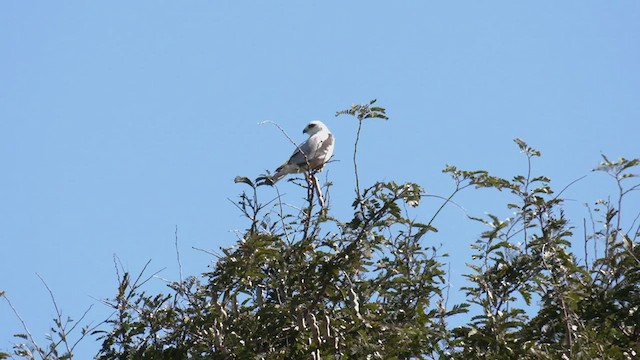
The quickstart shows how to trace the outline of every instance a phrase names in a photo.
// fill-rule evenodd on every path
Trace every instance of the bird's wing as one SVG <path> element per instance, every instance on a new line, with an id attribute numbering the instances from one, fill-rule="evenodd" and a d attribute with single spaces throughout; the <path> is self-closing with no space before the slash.
<path id="1" fill-rule="evenodd" d="M 334 138 L 331 133 L 327 132 L 322 134 L 317 134 L 318 136 L 312 155 L 309 156 L 308 162 L 311 169 L 321 169 L 325 163 L 329 161 L 333 154 L 334 144 Z"/>
<path id="2" fill-rule="evenodd" d="M 286 164 L 290 165 L 294 165 L 302 167 L 306 167 L 308 161 L 310 161 L 314 151 L 313 152 L 314 147 L 317 147 L 317 142 L 313 135 L 308 139 L 299 145 L 297 147 Z"/>
<path id="3" fill-rule="evenodd" d="M 303 172 L 307 169 L 307 165 L 309 158 L 308 154 L 311 152 L 312 147 L 309 145 L 311 137 L 304 142 L 298 145 L 296 149 L 291 156 L 288 161 L 287 161 L 277 168 L 275 174 L 271 178 L 271 183 L 273 184 L 286 175 L 292 173 L 298 173 Z"/>
<path id="4" fill-rule="evenodd" d="M 304 172 L 310 169 L 321 169 L 324 164 L 330 159 L 333 153 L 334 143 L 334 139 L 332 134 L 328 132 L 322 132 L 313 135 L 304 142 L 298 145 L 296 149 L 291 156 L 288 161 L 276 169 L 276 173 L 272 177 L 272 183 L 276 182 L 287 174 Z"/>

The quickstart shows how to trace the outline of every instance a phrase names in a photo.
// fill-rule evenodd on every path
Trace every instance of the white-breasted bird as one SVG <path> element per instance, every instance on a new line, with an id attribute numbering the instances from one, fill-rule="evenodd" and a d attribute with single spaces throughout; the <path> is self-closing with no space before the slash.
<path id="1" fill-rule="evenodd" d="M 325 164 L 329 161 L 333 154 L 335 139 L 325 124 L 320 121 L 313 121 L 304 127 L 303 133 L 309 134 L 309 138 L 298 146 L 289 159 L 277 169 L 274 175 L 270 177 L 271 184 L 273 184 L 288 174 L 307 172 L 317 170 L 321 170 Z"/>

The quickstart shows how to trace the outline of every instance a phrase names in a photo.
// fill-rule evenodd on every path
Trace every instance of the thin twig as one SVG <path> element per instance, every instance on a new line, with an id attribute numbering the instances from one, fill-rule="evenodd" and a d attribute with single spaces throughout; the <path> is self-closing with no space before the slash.
<path id="1" fill-rule="evenodd" d="M 44 358 L 48 358 L 51 353 L 56 349 L 59 344 L 64 343 L 65 347 L 67 351 L 67 354 L 71 355 L 71 349 L 67 340 L 67 332 L 65 327 L 66 323 L 63 323 L 62 317 L 62 313 L 58 305 L 54 295 L 51 289 L 45 281 L 40 274 L 36 273 L 37 276 L 41 281 L 49 293 L 56 313 L 57 320 L 57 324 L 56 324 L 60 331 L 58 333 L 60 340 L 56 342 L 54 346 L 51 346 L 49 351 Z"/>
<path id="2" fill-rule="evenodd" d="M 363 206 L 362 201 L 361 193 L 360 190 L 358 170 L 357 161 L 357 152 L 360 135 L 361 130 L 362 126 L 362 119 L 358 119 L 358 128 L 354 145 L 354 149 L 353 158 L 355 178 L 358 203 L 359 203 L 361 207 Z"/>
<path id="3" fill-rule="evenodd" d="M 586 271 L 589 271 L 588 254 L 588 238 L 586 226 L 586 218 L 583 218 L 583 223 L 584 241 L 584 245 L 585 263 L 585 267 Z"/>
<path id="4" fill-rule="evenodd" d="M 628 233 L 632 233 L 636 223 L 640 217 L 640 211 L 634 219 L 627 232 Z M 634 240 L 637 236 L 637 230 L 635 235 L 634 233 Z M 639 226 L 640 228 L 640 225 Z"/>
<path id="5" fill-rule="evenodd" d="M 54 295 L 51 289 L 40 274 L 36 273 L 36 275 L 40 280 L 43 284 L 47 290 L 51 298 L 52 302 L 54 306 L 55 312 L 56 310 L 57 315 L 59 315 L 61 314 Z"/>
<path id="6" fill-rule="evenodd" d="M 29 330 L 24 320 L 20 315 L 7 296 L 3 294 L 2 296 L 6 301 L 16 317 L 17 317 L 21 324 L 29 340 L 34 346 L 36 351 L 43 357 L 44 353 L 42 349 L 37 343 L 35 339 Z"/>
<path id="7" fill-rule="evenodd" d="M 296 148 L 300 153 L 304 156 L 307 167 L 308 168 L 310 168 L 310 165 L 308 161 L 307 154 L 304 153 L 300 147 L 300 144 L 297 144 L 286 132 L 280 125 L 275 122 L 270 120 L 266 120 L 257 124 L 261 125 L 266 124 L 270 124 L 276 126 L 285 136 Z"/>
<path id="8" fill-rule="evenodd" d="M 427 225 L 430 226 L 438 215 L 448 203 L 452 203 L 460 209 L 467 215 L 467 211 L 461 206 L 451 200 L 456 194 L 464 188 L 463 186 L 462 188 L 457 186 L 455 190 L 453 191 L 449 197 L 445 199 L 446 198 L 436 195 L 421 195 L 424 197 L 432 197 L 439 198 L 445 200 L 444 202 L 438 209 L 435 213 L 430 220 Z"/>
<path id="9" fill-rule="evenodd" d="M 221 258 L 222 256 L 221 254 L 217 253 L 212 250 L 207 250 L 200 248 L 192 246 L 192 249 L 203 252 L 210 255 L 214 256 L 218 258 Z"/>
<path id="10" fill-rule="evenodd" d="M 617 238 L 619 233 L 621 230 L 621 219 L 622 209 L 623 197 L 627 193 L 623 191 L 623 187 L 620 179 L 619 176 L 616 176 L 617 183 L 619 190 L 618 205 L 617 209 L 616 222 L 616 227 L 615 231 L 616 237 Z"/>
<path id="11" fill-rule="evenodd" d="M 119 284 L 121 282 L 121 278 L 119 269 L 118 265 L 120 265 L 120 268 L 124 271 L 122 264 L 119 258 L 115 253 L 113 256 L 114 267 L 116 272 L 117 279 Z"/>
<path id="12" fill-rule="evenodd" d="M 167 268 L 163 268 L 150 275 L 150 276 L 145 279 L 141 281 L 143 275 L 146 270 L 150 264 L 151 263 L 151 259 L 147 261 L 147 262 L 142 269 L 133 283 L 130 284 L 130 292 L 127 297 L 127 299 L 131 297 L 134 293 L 135 291 L 157 275 L 158 274 L 166 269 Z"/>
<path id="13" fill-rule="evenodd" d="M 71 351 L 73 351 L 79 342 L 89 333 L 94 329 L 95 329 L 99 326 L 105 322 L 101 322 L 95 326 L 91 328 L 90 329 L 88 324 L 84 331 L 81 334 L 81 335 L 74 343 L 71 347 Z M 69 329 L 68 333 L 70 333 L 81 323 L 92 308 L 94 304 L 91 304 L 85 311 L 81 317 L 77 320 L 75 322 L 73 326 Z"/>
<path id="14" fill-rule="evenodd" d="M 313 180 L 311 180 L 311 176 L 309 173 L 305 173 L 305 177 L 307 182 L 307 190 L 308 208 L 303 213 L 306 217 L 303 221 L 303 238 L 305 241 L 308 237 L 310 227 L 314 204 L 314 193 L 313 186 L 314 188 Z"/>
<path id="15" fill-rule="evenodd" d="M 285 136 L 290 142 L 300 150 L 297 143 L 296 143 L 280 125 L 275 122 L 270 120 L 259 122 L 258 125 L 270 124 L 276 126 Z"/>
<path id="16" fill-rule="evenodd" d="M 445 305 L 444 303 L 445 310 L 447 309 L 448 305 L 449 298 L 451 286 L 450 280 L 451 274 L 451 262 L 448 262 L 447 279 L 447 287 L 445 301 Z"/>
<path id="17" fill-rule="evenodd" d="M 178 226 L 176 223 L 175 230 L 175 246 L 177 262 L 179 267 L 179 277 L 181 286 L 182 288 L 183 282 L 183 274 L 181 260 L 178 243 Z"/>
<path id="18" fill-rule="evenodd" d="M 585 175 L 583 176 L 578 178 L 572 181 L 568 184 L 553 198 L 554 200 L 558 198 L 561 194 L 571 186 L 576 183 L 586 178 L 589 175 Z"/>
<path id="19" fill-rule="evenodd" d="M 289 232 L 287 228 L 287 226 L 284 219 L 284 215 L 282 199 L 279 189 L 276 185 L 275 187 L 277 195 L 277 196 L 279 211 L 279 215 L 282 225 L 285 238 L 288 244 L 291 245 L 291 241 L 289 237 Z"/>
<path id="20" fill-rule="evenodd" d="M 527 152 L 528 167 L 527 165 L 527 175 L 524 190 L 525 199 L 524 197 L 523 200 L 525 204 L 529 201 L 529 195 L 530 197 L 529 191 L 531 172 L 531 162 L 532 154 Z M 523 215 L 523 236 L 525 247 L 525 254 L 529 254 L 528 235 L 528 231 L 530 221 L 523 207 L 522 217 Z"/>
<path id="21" fill-rule="evenodd" d="M 327 170 L 325 173 L 325 178 L 324 182 L 325 186 L 324 199 L 326 199 L 326 202 L 331 203 L 330 199 L 330 188 L 329 184 L 328 175 L 329 171 Z"/>
<path id="22" fill-rule="evenodd" d="M 586 208 L 587 207 L 590 219 L 593 242 L 594 242 L 594 259 L 598 257 L 597 248 L 597 242 L 595 226 L 595 220 L 593 216 L 593 212 L 588 204 L 585 204 Z"/>

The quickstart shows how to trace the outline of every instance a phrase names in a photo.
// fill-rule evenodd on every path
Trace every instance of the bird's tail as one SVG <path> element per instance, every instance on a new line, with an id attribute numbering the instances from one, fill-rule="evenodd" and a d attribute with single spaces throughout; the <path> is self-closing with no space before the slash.
<path id="1" fill-rule="evenodd" d="M 279 167 L 276 170 L 275 174 L 269 177 L 272 186 L 274 184 L 288 174 L 292 172 L 288 165 L 283 165 Z"/>
<path id="2" fill-rule="evenodd" d="M 275 174 L 269 177 L 272 186 L 274 184 L 288 174 L 299 173 L 303 172 L 301 168 L 298 166 L 294 164 L 284 164 L 279 167 L 276 170 Z"/>

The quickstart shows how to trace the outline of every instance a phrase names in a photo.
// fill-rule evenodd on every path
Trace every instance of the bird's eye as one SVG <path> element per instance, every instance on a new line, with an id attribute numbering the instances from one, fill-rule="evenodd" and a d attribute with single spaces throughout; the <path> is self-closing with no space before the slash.
<path id="1" fill-rule="evenodd" d="M 312 128 L 316 126 L 316 124 L 309 124 L 309 128 Z"/>

